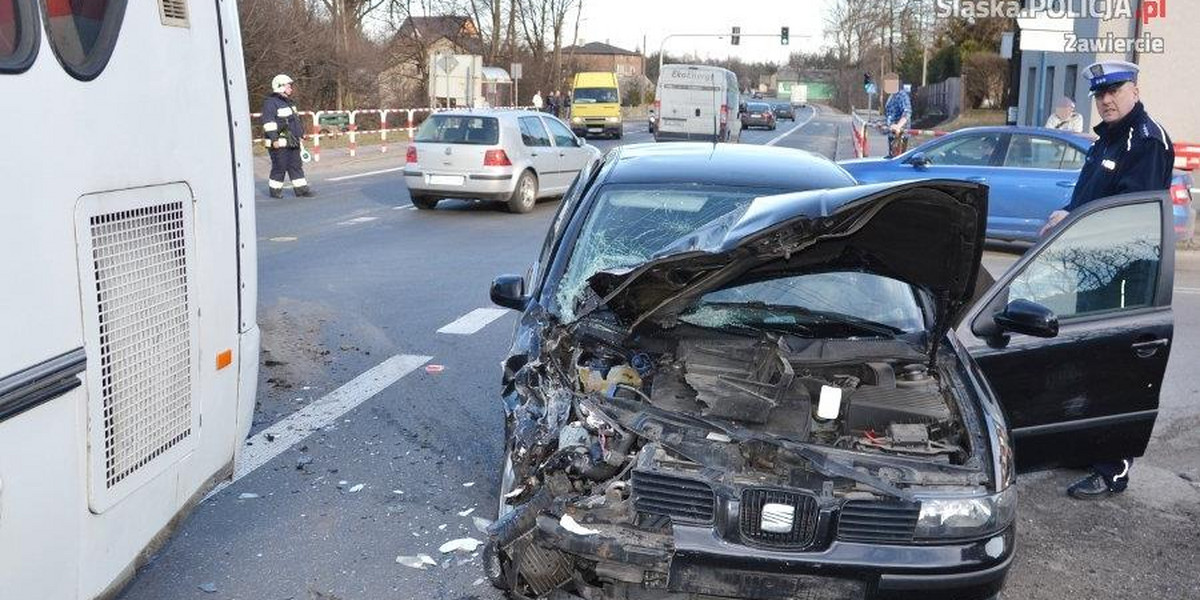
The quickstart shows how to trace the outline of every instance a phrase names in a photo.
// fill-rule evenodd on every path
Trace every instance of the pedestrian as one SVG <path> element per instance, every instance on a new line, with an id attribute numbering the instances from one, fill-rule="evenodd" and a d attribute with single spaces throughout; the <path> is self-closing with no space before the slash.
<path id="1" fill-rule="evenodd" d="M 561 105 L 561 98 L 558 90 L 555 90 L 551 95 L 549 101 L 549 112 L 558 118 L 559 116 Z"/>
<path id="2" fill-rule="evenodd" d="M 1045 124 L 1045 128 L 1055 129 L 1079 133 L 1083 131 L 1083 116 L 1077 112 L 1074 101 L 1070 97 L 1063 96 L 1056 101 L 1055 109 L 1048 118 Z"/>
<path id="3" fill-rule="evenodd" d="M 309 187 L 303 171 L 301 152 L 301 143 L 304 136 L 304 131 L 296 105 L 292 100 L 294 85 L 293 79 L 284 73 L 274 76 L 271 83 L 273 92 L 265 99 L 261 110 L 265 144 L 271 160 L 271 167 L 268 183 L 270 196 L 274 198 L 282 198 L 285 177 L 290 177 L 295 195 L 299 197 L 308 197 L 316 195 Z"/>
<path id="4" fill-rule="evenodd" d="M 912 119 L 912 110 L 911 99 L 909 95 L 910 86 L 906 84 L 890 96 L 885 107 L 885 117 L 888 130 L 888 159 L 907 151 L 909 138 L 908 129 Z"/>
<path id="5" fill-rule="evenodd" d="M 1090 84 L 1090 92 L 1102 120 L 1093 130 L 1098 137 L 1089 149 L 1070 201 L 1065 207 L 1052 213 L 1042 231 L 1043 235 L 1050 231 L 1071 212 L 1093 201 L 1118 194 L 1169 189 L 1173 171 L 1174 153 L 1171 139 L 1165 130 L 1149 116 L 1140 98 L 1140 91 L 1137 85 L 1138 66 L 1124 61 L 1101 61 L 1090 66 L 1084 73 Z M 1128 485 L 1133 458 L 1095 464 L 1090 475 L 1067 488 L 1069 496 L 1078 499 L 1098 499 L 1124 491 Z"/>
<path id="6" fill-rule="evenodd" d="M 532 98 L 532 103 L 534 110 L 539 112 L 543 110 L 543 99 L 540 90 L 537 90 Z"/>

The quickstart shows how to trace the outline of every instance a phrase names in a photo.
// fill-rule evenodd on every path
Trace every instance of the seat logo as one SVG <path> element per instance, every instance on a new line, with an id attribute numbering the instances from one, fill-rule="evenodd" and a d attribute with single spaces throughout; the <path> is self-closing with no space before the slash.
<path id="1" fill-rule="evenodd" d="M 793 528 L 795 517 L 795 506 L 777 503 L 767 503 L 762 506 L 760 525 L 760 529 L 765 532 L 774 533 L 790 533 Z"/>

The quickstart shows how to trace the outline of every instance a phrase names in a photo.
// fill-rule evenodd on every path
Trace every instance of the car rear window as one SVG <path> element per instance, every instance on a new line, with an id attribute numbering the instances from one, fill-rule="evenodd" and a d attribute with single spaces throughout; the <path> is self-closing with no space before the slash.
<path id="1" fill-rule="evenodd" d="M 748 109 L 753 112 L 761 112 L 770 110 L 770 108 L 767 104 L 761 103 L 751 103 L 748 105 Z"/>
<path id="2" fill-rule="evenodd" d="M 493 117 L 484 117 L 469 115 L 434 115 L 424 121 L 418 130 L 414 141 L 419 142 L 483 145 L 496 145 L 499 140 L 499 127 L 498 120 Z"/>

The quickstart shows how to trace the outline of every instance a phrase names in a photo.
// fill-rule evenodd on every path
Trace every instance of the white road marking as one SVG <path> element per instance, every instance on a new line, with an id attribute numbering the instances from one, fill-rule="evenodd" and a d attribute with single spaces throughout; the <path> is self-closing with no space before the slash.
<path id="1" fill-rule="evenodd" d="M 417 207 L 413 205 L 409 205 L 411 206 L 404 207 L 408 210 L 419 210 L 418 207 Z"/>
<path id="2" fill-rule="evenodd" d="M 332 423 L 430 360 L 431 356 L 407 355 L 395 355 L 360 375 L 323 397 L 261 431 L 248 440 L 237 462 L 232 480 L 219 485 L 206 496 L 206 500 L 289 449 L 315 432 Z"/>
<path id="3" fill-rule="evenodd" d="M 489 308 L 478 308 L 437 330 L 438 333 L 463 335 L 474 334 L 493 321 L 507 313 L 507 309 L 487 307 Z"/>
<path id="4" fill-rule="evenodd" d="M 1175 293 L 1193 295 L 1200 294 L 1200 288 L 1176 287 L 1178 288 L 1174 288 Z"/>
<path id="5" fill-rule="evenodd" d="M 297 237 L 289 236 L 282 236 L 280 237 L 275 237 L 269 238 L 269 241 L 274 242 L 292 242 L 297 240 Z"/>
<path id="6" fill-rule="evenodd" d="M 359 224 L 377 220 L 378 217 L 358 217 L 349 220 L 337 223 L 340 225 L 348 225 Z"/>
<path id="7" fill-rule="evenodd" d="M 773 146 L 786 137 L 797 131 L 808 124 L 817 115 L 818 111 L 816 105 L 809 105 L 811 108 L 811 115 L 802 122 L 796 125 L 790 129 L 765 143 L 768 146 Z"/>
<path id="8" fill-rule="evenodd" d="M 389 173 L 394 172 L 401 171 L 406 167 L 397 167 L 393 168 L 379 170 L 342 176 L 329 178 L 325 181 L 332 182 L 336 182 L 353 179 Z"/>

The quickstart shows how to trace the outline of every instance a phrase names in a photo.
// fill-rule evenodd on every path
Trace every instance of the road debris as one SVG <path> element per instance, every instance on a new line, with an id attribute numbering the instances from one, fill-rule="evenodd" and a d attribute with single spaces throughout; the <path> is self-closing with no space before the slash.
<path id="1" fill-rule="evenodd" d="M 239 500 L 257 499 L 260 498 L 259 494 L 253 493 L 241 493 L 238 497 Z"/>
<path id="2" fill-rule="evenodd" d="M 488 529 L 494 521 L 480 517 L 476 516 L 472 517 L 473 523 L 475 528 L 482 533 L 486 534 Z"/>
<path id="3" fill-rule="evenodd" d="M 349 493 L 356 493 L 364 489 L 365 485 L 365 484 L 360 483 L 355 485 L 348 490 Z"/>
<path id="4" fill-rule="evenodd" d="M 465 517 L 470 515 L 477 509 L 473 508 L 471 508 L 466 510 L 458 512 L 458 516 L 463 517 Z"/>
<path id="5" fill-rule="evenodd" d="M 456 551 L 474 552 L 483 542 L 474 538 L 467 537 L 449 541 L 439 547 L 439 552 L 444 554 Z"/>
<path id="6" fill-rule="evenodd" d="M 430 374 L 435 374 L 443 372 L 445 367 L 443 365 L 435 364 L 429 364 L 424 367 L 425 371 Z"/>
<path id="7" fill-rule="evenodd" d="M 428 555 L 424 554 L 419 554 L 415 556 L 397 556 L 396 561 L 397 563 L 411 568 L 423 570 L 430 566 L 435 566 L 439 564 Z"/>
<path id="8" fill-rule="evenodd" d="M 215 583 L 210 582 L 201 583 L 198 587 L 203 592 L 212 594 L 217 592 L 217 588 Z"/>
<path id="9" fill-rule="evenodd" d="M 463 487 L 469 488 L 474 486 L 476 482 L 472 481 L 471 482 L 467 482 L 462 484 Z"/>

